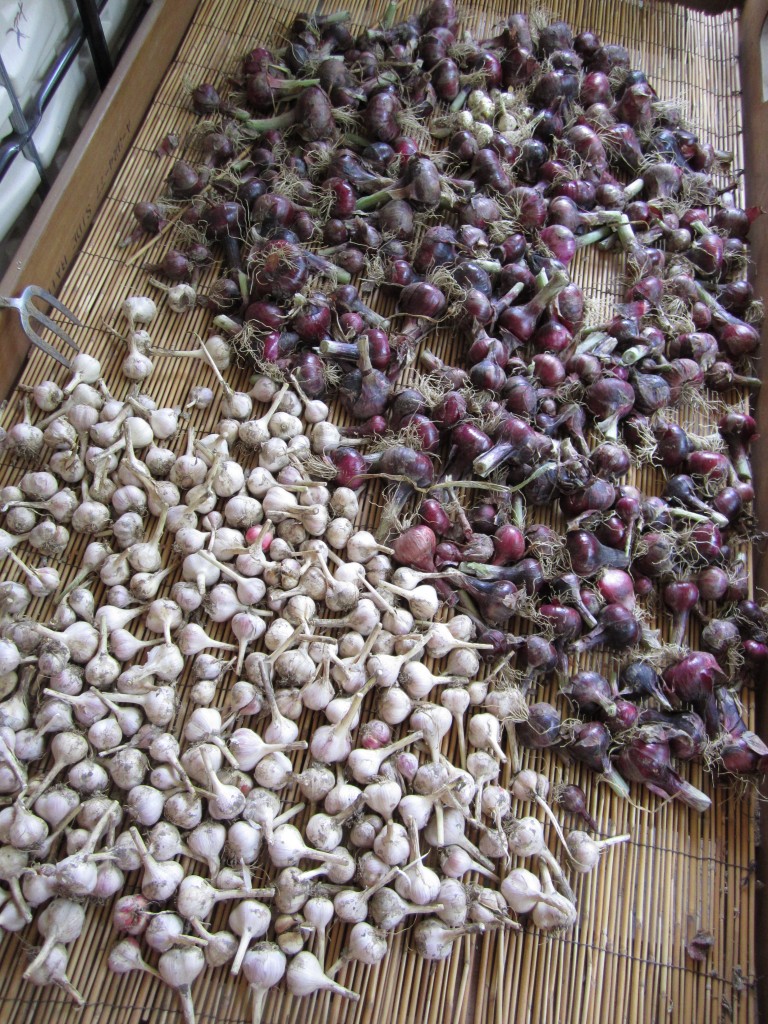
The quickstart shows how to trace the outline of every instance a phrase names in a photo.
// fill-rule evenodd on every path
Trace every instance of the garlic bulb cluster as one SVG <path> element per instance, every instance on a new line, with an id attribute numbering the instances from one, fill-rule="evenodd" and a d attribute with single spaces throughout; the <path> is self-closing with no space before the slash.
<path id="1" fill-rule="evenodd" d="M 441 600 L 427 573 L 394 568 L 391 551 L 355 525 L 360 506 L 356 490 L 315 480 L 300 417 L 310 403 L 295 384 L 271 390 L 261 378 L 242 401 L 214 371 L 238 430 L 179 431 L 181 409 L 161 409 L 139 390 L 118 402 L 99 380 L 40 394 L 50 461 L 1 495 L 7 524 L 20 509 L 34 509 L 35 526 L 21 533 L 3 531 L 2 552 L 24 575 L 2 585 L 0 788 L 14 803 L 0 814 L 1 929 L 17 932 L 35 918 L 42 943 L 25 976 L 34 982 L 58 984 L 79 1001 L 66 976 L 68 949 L 82 931 L 88 901 L 120 896 L 127 871 L 141 870 L 139 895 L 117 899 L 113 921 L 121 936 L 109 957 L 113 971 L 146 970 L 176 989 L 187 1021 L 193 1018 L 191 984 L 206 966 L 246 974 L 257 1008 L 280 979 L 297 996 L 325 989 L 357 998 L 333 977 L 350 959 L 374 965 L 386 954 L 388 933 L 413 917 L 415 946 L 425 958 L 443 959 L 459 936 L 497 927 L 517 928 L 520 915 L 544 930 L 568 928 L 578 916 L 566 872 L 590 870 L 607 843 L 576 832 L 565 837 L 547 801 L 548 780 L 530 771 L 516 773 L 510 791 L 499 782 L 505 765 L 520 759 L 508 713 L 512 694 L 478 680 L 483 645 L 474 642 L 475 624 L 465 613 L 440 621 Z M 32 547 L 46 522 L 52 531 L 40 549 L 49 559 L 65 550 L 72 533 L 104 534 L 88 543 L 79 573 L 63 588 L 51 566 L 31 567 L 14 552 L 17 544 Z M 341 961 L 326 963 L 326 936 L 334 920 L 351 927 Z M 513 802 L 531 802 L 545 813 L 561 859 L 551 852 L 539 818 L 513 816 Z M 33 596 L 56 597 L 50 626 L 24 616 Z M 124 304 L 132 330 L 154 318 L 150 303 L 133 297 Z M 224 931 L 210 931 L 212 909 L 224 900 L 230 908 Z M 457 734 L 457 764 L 445 757 L 446 741 Z M 253 886 L 255 867 L 269 872 L 270 885 Z M 232 446 L 240 441 L 251 455 L 246 466 Z M 424 655 L 445 664 L 443 672 L 426 667 Z M 266 397 L 270 406 L 255 419 L 253 409 Z M 313 403 L 312 429 L 325 421 Z M 310 732 L 300 731 L 306 712 L 313 716 Z M 511 866 L 523 857 L 533 869 Z M 49 752 L 50 768 L 36 767 Z"/>

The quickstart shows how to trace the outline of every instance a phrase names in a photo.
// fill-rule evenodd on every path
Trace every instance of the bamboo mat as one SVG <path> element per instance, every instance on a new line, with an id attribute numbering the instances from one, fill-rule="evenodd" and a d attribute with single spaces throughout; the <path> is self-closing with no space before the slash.
<path id="1" fill-rule="evenodd" d="M 410 949 L 407 929 L 392 936 L 389 956 L 375 970 L 351 964 L 337 978 L 362 996 L 356 1005 L 328 995 L 300 1001 L 280 992 L 269 996 L 264 1022 L 315 1024 L 328 1019 L 346 1024 L 436 1024 L 447 1021 L 618 1024 L 625 1022 L 748 1022 L 756 1019 L 755 970 L 754 803 L 723 787 L 715 789 L 699 765 L 684 770 L 690 781 L 712 795 L 711 811 L 702 816 L 676 803 L 665 804 L 633 786 L 633 805 L 619 800 L 587 771 L 547 756 L 528 754 L 525 763 L 547 773 L 553 785 L 562 780 L 582 784 L 604 832 L 631 832 L 632 841 L 606 854 L 594 874 L 574 880 L 581 920 L 568 934 L 548 938 L 531 929 L 519 935 L 496 933 L 458 943 L 452 958 L 435 966 L 422 961 Z M 131 207 L 135 200 L 159 197 L 173 158 L 158 158 L 153 151 L 169 130 L 183 137 L 195 122 L 186 97 L 186 85 L 206 79 L 222 86 L 237 57 L 262 41 L 279 46 L 281 32 L 302 4 L 288 0 L 204 0 L 59 295 L 84 320 L 76 339 L 103 362 L 106 380 L 118 398 L 128 390 L 118 371 L 125 349 L 102 329 L 105 322 L 122 328 L 116 311 L 128 294 L 154 294 L 134 247 L 119 250 L 115 243 L 132 229 Z M 608 41 L 625 43 L 662 98 L 680 98 L 705 139 L 736 154 L 735 166 L 740 166 L 741 123 L 735 15 L 708 17 L 670 4 L 577 0 L 549 3 L 551 14 L 569 21 L 575 32 L 590 27 Z M 106 956 L 115 938 L 107 906 L 89 908 L 87 926 L 71 952 L 70 978 L 89 1000 L 83 1011 L 76 1011 L 57 988 L 36 989 L 21 980 L 28 948 L 39 943 L 35 929 L 0 940 L 0 1021 L 4 1024 L 31 1024 L 51 1018 L 59 1024 L 173 1024 L 180 1019 L 174 994 L 142 973 L 115 978 L 106 969 Z M 250 1020 L 247 985 L 224 972 L 206 970 L 192 990 L 199 1020 L 229 1024 Z M 593 301 L 595 319 L 606 313 L 616 295 L 617 258 L 591 252 L 574 260 L 571 274 Z M 160 405 L 183 402 L 191 385 L 209 381 L 199 364 L 168 362 L 160 365 L 144 387 Z M 206 333 L 207 315 L 201 311 L 180 318 L 162 309 L 151 331 L 156 344 L 188 348 L 193 332 Z M 495 0 L 486 6 L 464 2 L 461 20 L 479 37 L 490 34 L 510 8 Z M 66 377 L 36 350 L 23 375 L 24 384 Z M 712 932 L 716 942 L 705 964 L 686 957 L 685 944 L 700 929 Z M 374 24 L 386 8 L 383 1 L 347 3 L 356 24 Z M 86 539 L 74 538 L 61 569 L 65 581 L 74 575 Z M 425 343 L 448 359 L 459 346 L 445 331 Z M 360 522 L 375 523 L 379 491 L 370 486 Z M 648 468 L 635 480 L 647 493 L 659 492 L 660 478 Z M 20 417 L 21 398 L 14 392 L 2 417 L 5 428 Z M 192 412 L 192 425 L 203 430 L 216 422 L 216 409 Z M 0 486 L 15 481 L 20 470 L 0 457 Z M 329 964 L 343 947 L 343 931 L 337 925 L 330 936 Z M 610 658 L 583 659 L 580 667 L 612 668 Z M 233 387 L 244 387 L 249 374 L 232 370 L 227 375 Z M 152 245 L 144 259 L 160 256 L 168 240 Z M 750 693 L 743 693 L 750 724 L 755 715 Z M 561 528 L 563 523 L 551 509 L 548 521 Z M 556 700 L 550 689 L 535 698 Z"/>

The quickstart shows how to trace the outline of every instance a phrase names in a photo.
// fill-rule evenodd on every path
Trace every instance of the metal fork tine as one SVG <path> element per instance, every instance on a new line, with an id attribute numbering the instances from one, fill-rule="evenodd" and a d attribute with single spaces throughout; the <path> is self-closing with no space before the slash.
<path id="1" fill-rule="evenodd" d="M 28 314 L 26 310 L 20 310 L 20 317 L 22 326 L 30 341 L 47 354 L 65 366 L 66 369 L 71 371 L 72 367 L 71 363 L 63 355 L 40 336 L 31 325 Z M 54 325 L 55 333 L 60 336 L 58 328 Z M 72 342 L 65 336 L 65 340 Z"/>
<path id="2" fill-rule="evenodd" d="M 28 320 L 35 319 L 39 321 L 42 325 L 52 331 L 55 335 L 68 344 L 79 353 L 80 349 L 76 342 L 68 335 L 61 326 L 44 314 L 33 305 L 29 303 L 26 308 L 25 313 Z"/>
<path id="3" fill-rule="evenodd" d="M 82 322 L 62 303 L 46 290 L 34 285 L 27 285 L 18 298 L 0 296 L 0 309 L 12 308 L 18 311 L 22 328 L 29 339 L 33 344 L 71 371 L 73 365 L 59 351 L 41 337 L 32 321 L 49 330 L 58 338 L 79 353 L 80 347 L 61 326 L 40 310 L 33 301 L 37 297 L 55 309 L 77 326 L 83 326 Z"/>
<path id="4" fill-rule="evenodd" d="M 29 285 L 25 290 L 28 294 L 42 299 L 73 322 L 76 326 L 83 326 L 82 322 L 62 303 L 54 296 L 44 289 L 34 285 Z"/>

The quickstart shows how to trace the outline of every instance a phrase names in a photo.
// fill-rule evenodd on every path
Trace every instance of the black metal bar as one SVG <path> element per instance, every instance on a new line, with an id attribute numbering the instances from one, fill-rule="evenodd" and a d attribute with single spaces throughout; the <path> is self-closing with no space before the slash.
<path id="1" fill-rule="evenodd" d="M 0 82 L 7 92 L 11 101 L 12 111 L 10 117 L 10 122 L 13 128 L 22 137 L 22 143 L 20 147 L 25 157 L 33 163 L 43 184 L 48 188 L 49 182 L 47 172 L 43 166 L 26 119 L 2 59 L 0 57 Z"/>
<path id="2" fill-rule="evenodd" d="M 33 113 L 29 120 L 37 126 L 48 104 L 53 97 L 61 81 L 76 59 L 85 41 L 83 31 L 74 31 L 65 41 L 62 51 L 47 71 L 40 85 L 32 105 Z"/>
<path id="3" fill-rule="evenodd" d="M 97 8 L 96 0 L 77 0 L 77 4 L 90 48 L 99 84 L 101 89 L 106 86 L 114 67 Z"/>
<path id="4" fill-rule="evenodd" d="M 0 179 L 16 155 L 30 142 L 42 119 L 43 114 L 59 83 L 71 66 L 85 41 L 83 28 L 77 28 L 67 37 L 62 51 L 48 70 L 32 102 L 31 113 L 26 119 L 26 130 L 15 132 L 0 143 Z"/>

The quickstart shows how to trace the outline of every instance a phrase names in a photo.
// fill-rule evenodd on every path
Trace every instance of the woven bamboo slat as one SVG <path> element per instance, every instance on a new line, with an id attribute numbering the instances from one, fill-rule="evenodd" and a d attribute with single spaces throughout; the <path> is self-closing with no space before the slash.
<path id="1" fill-rule="evenodd" d="M 358 1005 L 325 994 L 301 1002 L 278 990 L 268 999 L 264 1022 L 389 1022 L 429 1024 L 449 1021 L 631 1024 L 654 1021 L 749 1022 L 755 1019 L 754 858 L 753 802 L 714 785 L 699 766 L 687 770 L 691 781 L 712 795 L 713 809 L 703 817 L 677 803 L 664 804 L 633 786 L 633 803 L 623 802 L 580 766 L 529 754 L 524 760 L 556 781 L 575 781 L 587 790 L 590 810 L 607 833 L 631 832 L 632 841 L 606 855 L 595 874 L 575 880 L 580 922 L 565 935 L 545 937 L 533 930 L 458 942 L 450 960 L 435 967 L 421 961 L 410 948 L 408 930 L 392 936 L 390 955 L 376 970 L 349 965 L 338 978 L 361 994 Z M 186 95 L 187 84 L 207 79 L 224 88 L 238 57 L 258 43 L 280 44 L 281 32 L 302 5 L 299 0 L 203 0 L 59 294 L 86 324 L 75 332 L 78 342 L 102 361 L 107 382 L 117 398 L 128 392 L 118 369 L 125 350 L 103 325 L 122 328 L 117 311 L 128 294 L 154 294 L 142 264 L 160 257 L 175 230 L 136 256 L 142 244 L 120 249 L 116 242 L 131 230 L 131 203 L 159 196 L 173 157 L 159 158 L 154 151 L 168 131 L 184 139 L 194 122 Z M 736 15 L 705 16 L 671 4 L 630 0 L 551 0 L 547 13 L 568 20 L 576 31 L 591 27 L 607 41 L 625 44 L 663 98 L 678 98 L 705 138 L 741 157 Z M 89 908 L 86 930 L 73 947 L 69 975 L 88 1003 L 78 1012 L 55 987 L 39 991 L 21 980 L 28 949 L 39 942 L 35 928 L 0 940 L 0 1020 L 6 1024 L 36 1024 L 50 1017 L 63 1024 L 176 1024 L 180 1017 L 174 994 L 145 975 L 111 976 L 105 964 L 114 936 L 106 906 Z M 247 984 L 222 971 L 206 971 L 193 990 L 199 1020 L 230 1024 L 250 1020 Z M 589 251 L 573 261 L 572 274 L 590 298 L 593 319 L 603 318 L 620 292 L 618 259 Z M 190 387 L 208 378 L 197 362 L 161 362 L 145 387 L 160 405 L 183 404 Z M 164 308 L 151 333 L 166 348 L 188 348 L 195 334 L 205 334 L 209 317 L 201 310 L 179 318 Z M 478 37 L 490 34 L 509 8 L 499 0 L 482 5 L 464 0 L 461 20 Z M 23 385 L 66 376 L 35 350 L 23 374 Z M 356 25 L 375 23 L 385 10 L 384 0 L 355 0 L 347 6 Z M 706 963 L 696 963 L 685 954 L 685 943 L 701 928 L 716 938 Z M 458 358 L 459 342 L 444 330 L 426 339 L 430 348 L 445 359 Z M 713 401 L 708 409 L 682 410 L 687 421 L 701 430 L 715 422 L 719 405 Z M 65 580 L 73 577 L 88 538 L 75 538 L 61 566 Z M 370 484 L 360 525 L 375 524 L 379 515 L 380 487 Z M 648 493 L 659 493 L 660 474 L 646 466 L 633 480 Z M 1 420 L 5 427 L 21 418 L 22 394 L 11 394 Z M 192 412 L 191 425 L 203 431 L 218 421 L 217 402 L 211 410 Z M 19 468 L 0 456 L 0 487 L 17 479 Z M 329 938 L 329 962 L 342 950 L 344 933 L 337 925 Z M 583 657 L 581 667 L 615 668 L 611 657 Z M 245 368 L 228 373 L 230 384 L 244 389 L 250 372 Z M 562 530 L 558 510 L 546 510 L 544 520 Z M 750 723 L 755 715 L 750 693 L 743 696 Z M 666 633 L 669 624 L 653 617 L 649 624 Z M 201 289 L 217 275 L 214 267 L 202 278 Z M 221 928 L 227 918 L 224 911 L 213 920 Z M 551 687 L 537 699 L 556 699 Z M 30 611 L 51 614 L 41 602 Z M 409 0 L 401 6 L 405 14 L 416 6 Z"/>

